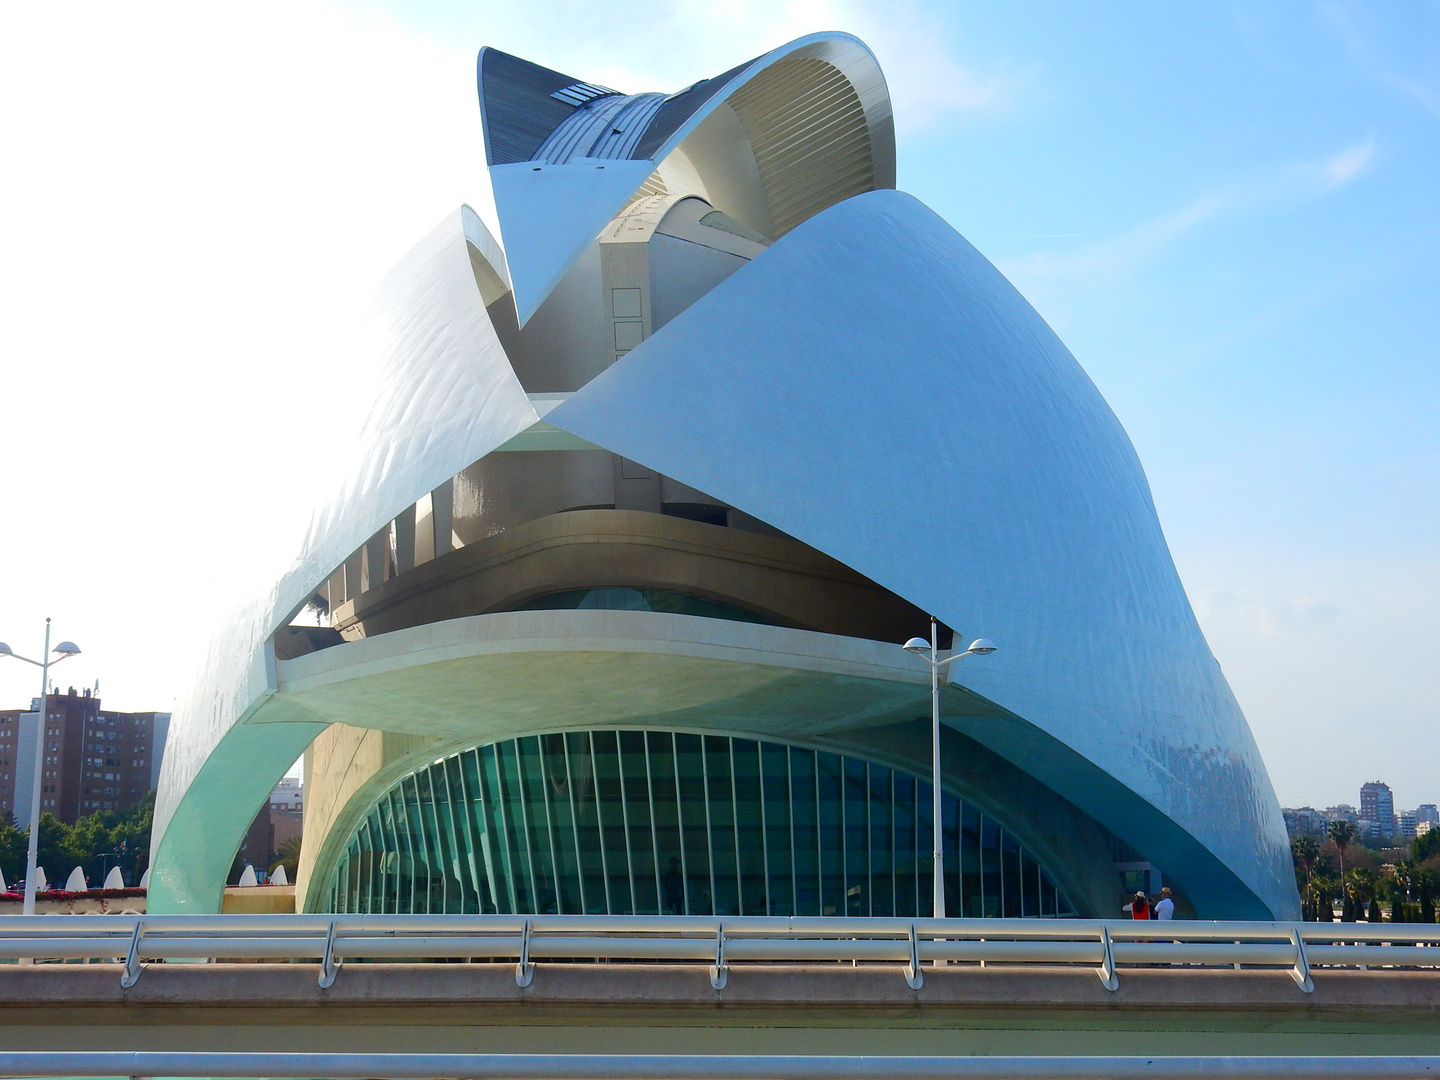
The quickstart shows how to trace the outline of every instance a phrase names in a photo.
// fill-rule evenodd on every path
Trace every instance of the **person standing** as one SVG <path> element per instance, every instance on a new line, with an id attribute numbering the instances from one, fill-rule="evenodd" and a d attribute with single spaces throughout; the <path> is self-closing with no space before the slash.
<path id="1" fill-rule="evenodd" d="M 1146 894 L 1142 891 L 1137 891 L 1132 902 L 1125 905 L 1122 910 L 1130 914 L 1132 919 L 1139 920 L 1150 920 L 1150 905 Z"/>
<path id="2" fill-rule="evenodd" d="M 1174 917 L 1174 905 L 1170 887 L 1162 887 L 1160 900 L 1154 905 L 1155 918 L 1160 921 L 1172 921 Z"/>

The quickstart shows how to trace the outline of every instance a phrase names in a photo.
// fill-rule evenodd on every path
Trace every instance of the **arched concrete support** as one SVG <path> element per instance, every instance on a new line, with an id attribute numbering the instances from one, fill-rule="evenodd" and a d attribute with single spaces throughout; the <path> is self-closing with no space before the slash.
<path id="1" fill-rule="evenodd" d="M 222 887 L 234 846 L 225 853 L 219 876 L 201 881 L 185 859 L 202 851 L 193 823 L 214 813 L 227 822 L 229 811 L 203 805 L 204 798 L 256 791 L 278 778 L 323 726 L 302 732 L 280 739 L 273 760 L 284 759 L 272 777 L 264 736 L 242 728 L 275 688 L 272 639 L 342 562 L 422 494 L 436 488 L 466 466 L 537 422 L 538 416 L 512 371 L 486 310 L 486 293 L 502 287 L 506 267 L 488 263 L 497 247 L 470 210 L 462 207 L 448 216 L 408 254 L 382 284 L 375 301 L 374 346 L 379 352 L 374 406 L 366 424 L 352 475 L 337 496 L 318 512 L 291 569 L 270 590 L 226 619 L 172 720 L 160 781 L 153 834 L 153 877 L 166 904 L 203 904 Z M 232 739 L 256 754 L 258 780 L 211 776 L 215 769 L 245 771 L 245 753 L 229 751 Z M 223 847 L 231 842 L 224 829 L 212 839 Z M 479 281 L 474 259 L 490 267 Z M 184 835 L 168 838 L 172 826 Z"/>
<path id="2" fill-rule="evenodd" d="M 212 751 L 178 803 L 152 855 L 152 869 L 146 909 L 155 914 L 186 913 L 219 913 L 227 875 L 247 828 L 281 777 L 327 725 L 323 723 L 281 723 L 256 726 L 241 724 L 231 729 Z"/>
<path id="3" fill-rule="evenodd" d="M 346 791 L 326 813 L 332 825 L 307 881 L 312 902 L 353 807 L 404 771 L 463 746 L 528 734 L 602 727 L 650 727 L 756 736 L 869 756 L 920 775 L 928 774 L 928 740 L 903 737 L 903 728 L 929 713 L 928 673 L 896 645 L 786 628 L 649 612 L 568 610 L 510 612 L 448 620 L 351 642 L 278 663 L 278 693 L 251 717 L 255 727 L 304 716 L 352 725 L 348 744 L 368 761 L 352 778 L 332 769 Z M 1176 852 L 1175 875 L 1202 917 L 1228 917 L 1262 909 L 1263 903 L 1228 867 L 1171 820 L 1054 738 L 1036 731 L 1054 772 L 1085 778 L 1088 788 L 1058 792 L 1029 766 L 981 748 L 995 729 L 1034 730 L 1034 725 L 953 683 L 942 690 L 942 717 L 955 733 L 947 736 L 946 767 L 957 793 L 968 793 L 1021 836 L 1038 836 L 1037 849 L 1081 864 L 1064 875 L 1076 902 L 1106 903 L 1102 874 L 1110 872 L 1109 854 L 1085 818 L 1116 829 L 1087 806 L 1119 807 L 1136 820 L 1122 823 L 1153 841 L 1152 851 Z M 382 741 L 365 741 L 361 728 L 387 733 Z"/>

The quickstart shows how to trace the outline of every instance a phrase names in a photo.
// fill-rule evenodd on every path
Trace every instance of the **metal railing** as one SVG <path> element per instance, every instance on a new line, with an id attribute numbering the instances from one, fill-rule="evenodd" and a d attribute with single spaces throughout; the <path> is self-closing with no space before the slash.
<path id="1" fill-rule="evenodd" d="M 1121 967 L 1133 965 L 1285 970 L 1305 993 L 1314 989 L 1310 970 L 1320 967 L 1440 969 L 1440 925 L 1174 921 L 1170 922 L 1006 919 L 937 919 L 629 916 L 315 915 L 45 916 L 7 917 L 0 922 L 0 960 L 122 962 L 122 986 L 134 986 L 147 961 L 184 960 L 318 961 L 320 986 L 329 987 L 344 961 L 514 961 L 517 984 L 530 985 L 537 961 L 615 961 L 708 964 L 711 986 L 723 989 L 732 964 L 809 964 L 897 965 L 912 989 L 922 988 L 925 965 L 1064 965 L 1092 967 L 1108 990 L 1117 990 Z"/>

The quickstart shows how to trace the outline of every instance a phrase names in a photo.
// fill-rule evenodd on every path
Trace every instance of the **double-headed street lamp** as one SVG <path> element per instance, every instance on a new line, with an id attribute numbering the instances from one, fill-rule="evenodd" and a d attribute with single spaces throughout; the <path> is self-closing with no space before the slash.
<path id="1" fill-rule="evenodd" d="M 0 658 L 11 657 L 42 668 L 41 694 L 39 701 L 31 804 L 28 852 L 23 914 L 34 914 L 37 883 L 38 840 L 47 718 L 47 698 L 49 690 L 48 668 L 82 651 L 72 642 L 63 641 L 52 651 L 59 656 L 52 661 L 50 645 L 50 619 L 46 618 L 45 642 L 41 660 L 33 660 L 15 653 L 5 643 L 0 643 Z"/>
<path id="2" fill-rule="evenodd" d="M 943 658 L 939 656 L 937 623 L 933 615 L 930 620 L 930 642 L 918 637 L 910 638 L 901 648 L 923 660 L 931 667 L 932 728 L 933 857 L 934 863 L 933 917 L 944 918 L 946 914 L 944 890 L 940 744 L 940 672 L 943 667 L 964 657 L 993 653 L 998 647 L 985 638 L 975 639 L 966 650 Z"/>

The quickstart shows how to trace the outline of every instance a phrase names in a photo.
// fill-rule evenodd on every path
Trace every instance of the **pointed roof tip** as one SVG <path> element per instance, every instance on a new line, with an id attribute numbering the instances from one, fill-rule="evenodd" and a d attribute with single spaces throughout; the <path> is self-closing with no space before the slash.
<path id="1" fill-rule="evenodd" d="M 579 159 L 558 166 L 528 162 L 493 166 L 490 172 L 518 319 L 522 326 L 531 318 L 588 247 L 656 167 L 651 160 Z"/>
<path id="2" fill-rule="evenodd" d="M 562 97 L 555 97 L 556 92 L 584 81 L 486 45 L 478 51 L 476 65 L 477 86 L 487 162 L 491 166 L 529 160 L 552 130 L 575 110 L 576 105 Z"/>

